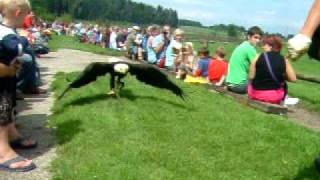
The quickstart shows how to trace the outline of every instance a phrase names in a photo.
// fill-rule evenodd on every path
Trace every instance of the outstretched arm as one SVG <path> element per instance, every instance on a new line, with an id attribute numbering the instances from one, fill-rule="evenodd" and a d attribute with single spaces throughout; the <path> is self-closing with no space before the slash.
<path id="1" fill-rule="evenodd" d="M 315 1 L 309 12 L 309 14 L 307 20 L 306 20 L 304 25 L 300 32 L 300 33 L 305 35 L 309 37 L 310 38 L 312 37 L 317 28 L 320 24 L 320 0 L 315 0 Z"/>
<path id="2" fill-rule="evenodd" d="M 288 81 L 291 82 L 295 82 L 297 80 L 295 72 L 289 61 L 286 59 L 285 58 L 286 66 L 286 76 Z"/>

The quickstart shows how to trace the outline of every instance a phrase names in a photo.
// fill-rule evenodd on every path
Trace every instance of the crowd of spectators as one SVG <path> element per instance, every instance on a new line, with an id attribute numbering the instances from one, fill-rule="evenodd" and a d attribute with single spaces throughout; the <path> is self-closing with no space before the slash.
<path id="1" fill-rule="evenodd" d="M 226 52 L 223 47 L 219 47 L 213 50 L 214 54 L 212 56 L 208 47 L 201 47 L 198 52 L 195 51 L 193 43 L 184 41 L 184 31 L 178 28 L 174 29 L 167 25 L 161 27 L 157 25 L 153 25 L 143 28 L 138 26 L 128 27 L 101 27 L 98 25 L 85 25 L 80 22 L 68 25 L 55 23 L 51 27 L 59 34 L 63 34 L 78 37 L 80 42 L 95 44 L 107 48 L 126 52 L 128 59 L 139 61 L 144 61 L 149 63 L 176 73 L 176 78 L 191 83 L 210 83 L 216 86 L 224 86 L 230 91 L 241 94 L 247 94 L 249 89 L 249 98 L 269 103 L 282 104 L 287 96 L 287 90 L 286 81 L 294 82 L 296 79 L 294 71 L 289 62 L 280 53 L 282 46 L 282 40 L 277 36 L 267 36 L 263 38 L 263 32 L 259 27 L 255 26 L 250 28 L 247 33 L 247 40 L 242 43 L 232 51 L 230 60 L 226 60 Z M 261 42 L 266 53 L 261 54 L 257 54 L 256 45 Z M 271 62 L 267 65 L 265 56 Z"/>

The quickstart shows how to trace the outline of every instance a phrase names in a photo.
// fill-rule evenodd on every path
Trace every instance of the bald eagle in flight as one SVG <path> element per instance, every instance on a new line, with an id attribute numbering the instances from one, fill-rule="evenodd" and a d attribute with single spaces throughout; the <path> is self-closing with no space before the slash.
<path id="1" fill-rule="evenodd" d="M 79 76 L 72 82 L 69 85 L 66 89 L 58 98 L 59 100 L 64 96 L 66 92 L 73 88 L 79 88 L 97 80 L 97 77 L 107 75 L 105 74 L 110 73 L 111 77 L 110 78 L 110 83 L 111 91 L 109 94 L 119 97 L 120 90 L 124 87 L 124 82 L 120 81 L 129 73 L 132 75 L 135 75 L 136 79 L 149 85 L 160 88 L 166 89 L 170 91 L 184 100 L 184 92 L 178 86 L 168 79 L 167 75 L 162 72 L 156 67 L 148 64 L 132 63 L 127 62 L 123 61 L 116 62 L 97 62 L 89 64 Z"/>

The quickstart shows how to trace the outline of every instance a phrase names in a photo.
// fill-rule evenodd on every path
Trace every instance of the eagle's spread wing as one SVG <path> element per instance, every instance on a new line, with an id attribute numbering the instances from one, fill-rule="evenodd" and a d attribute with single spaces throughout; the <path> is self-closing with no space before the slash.
<path id="1" fill-rule="evenodd" d="M 75 80 L 70 83 L 68 87 L 58 98 L 59 99 L 61 99 L 64 95 L 67 92 L 72 88 L 79 88 L 97 80 L 98 77 L 101 76 L 105 75 L 105 74 L 110 72 L 113 71 L 113 67 L 115 62 L 110 63 L 108 62 L 96 62 L 88 65 L 83 71 Z"/>
<path id="2" fill-rule="evenodd" d="M 138 80 L 152 86 L 169 90 L 175 94 L 183 99 L 184 99 L 184 93 L 180 87 L 179 87 L 174 83 L 168 79 L 167 75 L 162 72 L 157 68 L 151 65 L 145 64 L 138 64 L 128 63 L 129 67 L 130 66 L 129 70 L 130 74 L 135 75 Z"/>

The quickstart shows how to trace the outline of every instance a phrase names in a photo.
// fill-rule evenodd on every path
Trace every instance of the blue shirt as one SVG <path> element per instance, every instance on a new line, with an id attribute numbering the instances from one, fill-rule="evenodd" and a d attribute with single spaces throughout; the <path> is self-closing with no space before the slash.
<path id="1" fill-rule="evenodd" d="M 152 46 L 154 49 L 158 47 L 160 44 L 164 42 L 164 38 L 162 34 L 157 35 L 153 40 L 152 45 Z M 157 60 L 158 63 L 159 61 L 159 60 L 166 57 L 166 48 L 168 47 L 163 47 L 163 48 L 160 52 L 156 54 Z"/>
<path id="2" fill-rule="evenodd" d="M 209 66 L 211 59 L 210 57 L 205 57 L 207 58 L 200 59 L 198 63 L 198 67 L 201 71 L 201 75 L 202 77 L 206 77 L 208 76 L 208 72 Z"/>
<path id="3" fill-rule="evenodd" d="M 17 57 L 23 53 L 23 47 L 24 47 L 19 36 L 18 36 L 14 30 L 4 25 L 0 25 L 0 62 L 7 65 L 11 64 L 12 61 Z"/>
<path id="4" fill-rule="evenodd" d="M 147 45 L 148 61 L 148 62 L 153 63 L 153 64 L 157 62 L 157 59 L 155 50 L 152 43 L 153 43 L 153 39 L 150 45 L 149 42 L 149 38 L 155 38 L 152 36 L 151 35 L 148 39 Z"/>

